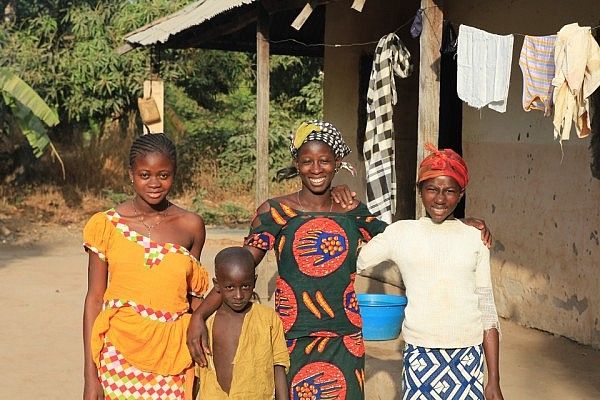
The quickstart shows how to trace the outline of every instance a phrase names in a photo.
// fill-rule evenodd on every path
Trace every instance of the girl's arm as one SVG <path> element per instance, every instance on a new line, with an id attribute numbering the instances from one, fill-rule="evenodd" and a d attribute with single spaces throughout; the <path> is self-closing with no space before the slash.
<path id="1" fill-rule="evenodd" d="M 332 187 L 331 188 L 331 197 L 334 202 L 341 205 L 342 208 L 346 208 L 353 209 L 358 203 L 355 198 L 356 196 L 356 192 L 350 190 L 348 186 L 344 184 Z"/>
<path id="2" fill-rule="evenodd" d="M 191 229 L 194 238 L 192 246 L 189 252 L 198 260 L 200 260 L 201 253 L 205 242 L 206 234 L 206 230 L 205 225 L 203 220 L 200 216 L 196 214 L 190 213 L 193 217 L 186 219 L 192 224 Z M 191 310 L 195 310 L 199 307 L 202 302 L 201 298 L 193 296 L 189 296 L 189 301 Z"/>
<path id="3" fill-rule="evenodd" d="M 107 286 L 108 266 L 106 262 L 100 260 L 97 254 L 89 251 L 88 274 L 88 288 L 84 304 L 83 327 L 84 359 L 84 387 L 83 400 L 99 400 L 104 399 L 103 390 L 98 377 L 97 369 L 91 354 L 91 331 L 95 320 L 102 308 L 103 296 Z"/>
<path id="4" fill-rule="evenodd" d="M 503 396 L 500 387 L 499 364 L 499 333 L 497 329 L 493 328 L 484 331 L 483 346 L 486 362 L 488 374 L 488 380 L 484 392 L 486 400 L 503 400 Z"/>
<path id="5" fill-rule="evenodd" d="M 491 247 L 493 239 L 491 233 L 484 220 L 470 217 L 460 219 L 465 224 L 474 227 L 481 231 L 481 239 L 484 244 L 489 248 Z"/>

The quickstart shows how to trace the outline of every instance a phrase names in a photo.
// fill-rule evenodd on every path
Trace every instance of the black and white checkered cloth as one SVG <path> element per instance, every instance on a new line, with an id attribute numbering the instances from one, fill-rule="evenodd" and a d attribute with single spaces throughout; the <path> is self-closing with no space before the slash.
<path id="1" fill-rule="evenodd" d="M 394 75 L 405 78 L 411 74 L 413 68 L 410 62 L 410 54 L 396 34 L 392 33 L 381 38 L 376 48 L 374 58 L 367 95 L 367 123 L 363 150 L 367 180 L 367 204 L 370 211 L 384 221 L 390 223 L 395 212 L 396 200 L 396 186 L 393 129 L 393 106 L 397 100 Z"/>

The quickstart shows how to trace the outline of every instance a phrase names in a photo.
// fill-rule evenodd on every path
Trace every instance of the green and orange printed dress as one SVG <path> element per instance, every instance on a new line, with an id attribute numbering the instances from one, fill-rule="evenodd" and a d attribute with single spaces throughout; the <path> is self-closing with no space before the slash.
<path id="1" fill-rule="evenodd" d="M 283 323 L 291 362 L 288 378 L 291 399 L 339 399 L 364 400 L 364 357 L 365 351 L 362 335 L 362 323 L 354 287 L 358 246 L 385 229 L 386 224 L 373 217 L 362 202 L 356 209 L 343 213 L 319 212 L 305 212 L 293 209 L 274 200 L 269 200 L 270 211 L 257 215 L 260 224 L 252 229 L 244 244 L 266 250 L 274 249 L 279 271 L 275 294 L 275 308 Z"/>

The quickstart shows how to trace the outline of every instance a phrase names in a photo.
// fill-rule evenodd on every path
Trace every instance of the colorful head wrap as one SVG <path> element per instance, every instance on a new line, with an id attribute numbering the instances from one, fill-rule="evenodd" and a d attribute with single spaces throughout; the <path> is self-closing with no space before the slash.
<path id="1" fill-rule="evenodd" d="M 463 189 L 467 186 L 469 179 L 468 168 L 462 157 L 451 149 L 445 149 L 439 150 L 432 145 L 427 143 L 424 148 L 432 153 L 421 162 L 418 172 L 418 183 L 426 180 L 440 176 L 449 176 L 455 179 L 459 186 Z"/>
<path id="2" fill-rule="evenodd" d="M 298 149 L 305 143 L 309 141 L 315 140 L 324 142 L 332 148 L 337 159 L 338 158 L 342 158 L 349 154 L 351 151 L 344 141 L 341 134 L 335 126 L 328 122 L 317 120 L 310 120 L 302 123 L 297 129 L 291 138 L 290 150 L 293 158 L 296 158 L 298 154 Z"/>

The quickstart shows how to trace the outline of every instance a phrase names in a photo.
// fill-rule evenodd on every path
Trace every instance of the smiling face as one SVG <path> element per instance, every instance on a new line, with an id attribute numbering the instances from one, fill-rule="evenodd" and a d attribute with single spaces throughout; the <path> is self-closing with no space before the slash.
<path id="1" fill-rule="evenodd" d="M 254 291 L 256 278 L 254 265 L 243 265 L 235 260 L 230 261 L 224 261 L 225 264 L 217 266 L 216 277 L 213 281 L 215 288 L 221 295 L 224 307 L 231 311 L 239 313 L 245 311 L 248 307 Z"/>
<path id="2" fill-rule="evenodd" d="M 435 223 L 440 223 L 448 219 L 454 219 L 453 213 L 464 193 L 464 191 L 452 177 L 446 176 L 440 176 L 423 181 L 419 184 L 421 199 L 427 214 Z"/>
<path id="3" fill-rule="evenodd" d="M 328 190 L 335 175 L 335 170 L 339 163 L 331 147 L 325 143 L 317 140 L 313 140 L 305 143 L 299 148 L 298 155 L 295 160 L 295 164 L 299 172 L 304 187 L 316 194 L 322 194 Z"/>
<path id="4" fill-rule="evenodd" d="M 175 167 L 169 156 L 161 152 L 152 152 L 138 156 L 130 170 L 130 177 L 133 182 L 134 189 L 138 197 L 150 205 L 157 205 L 164 201 L 170 190 L 173 184 L 174 179 Z"/>

